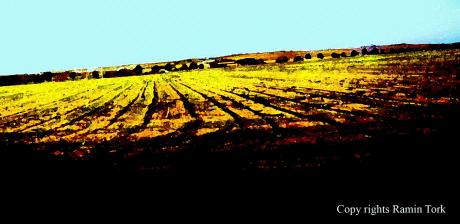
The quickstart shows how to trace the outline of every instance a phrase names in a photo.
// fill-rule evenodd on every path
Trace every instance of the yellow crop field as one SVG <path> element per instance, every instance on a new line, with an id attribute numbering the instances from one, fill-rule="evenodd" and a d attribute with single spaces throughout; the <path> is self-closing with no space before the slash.
<path id="1" fill-rule="evenodd" d="M 109 78 L 0 87 L 0 125 L 1 147 L 10 150 L 20 146 L 55 159 L 88 160 L 101 160 L 109 158 L 117 166 L 138 171 L 153 171 L 178 170 L 190 168 L 203 171 L 210 167 L 227 170 L 287 170 L 316 169 L 338 160 L 361 161 L 373 156 L 374 151 L 368 147 L 356 147 L 353 151 L 317 152 L 316 145 L 328 146 L 364 143 L 380 144 L 390 138 L 404 136 L 426 136 L 449 127 L 444 125 L 455 120 L 455 112 L 459 113 L 459 50 L 443 50 L 323 60 L 314 59 L 302 62 L 278 65 L 239 66 L 235 68 L 220 68 L 118 78 Z"/>

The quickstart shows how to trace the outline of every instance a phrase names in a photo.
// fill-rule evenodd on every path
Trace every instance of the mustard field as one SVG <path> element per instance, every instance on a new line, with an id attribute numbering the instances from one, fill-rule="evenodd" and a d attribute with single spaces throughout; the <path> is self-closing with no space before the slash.
<path id="1" fill-rule="evenodd" d="M 290 170 L 317 169 L 338 160 L 362 161 L 374 155 L 372 148 L 364 146 L 336 153 L 323 153 L 314 147 L 321 145 L 325 146 L 385 141 L 403 136 L 429 136 L 434 132 L 449 128 L 459 108 L 459 80 L 460 50 L 444 50 L 336 59 L 306 61 L 281 65 L 242 66 L 234 68 L 211 69 L 117 78 L 109 78 L 0 87 L 0 130 L 2 147 L 12 150 L 16 147 L 22 147 L 56 159 L 86 160 L 110 158 L 118 164 L 128 161 L 136 171 L 162 171 L 201 166 L 220 167 L 226 166 L 238 170 Z M 209 155 L 217 161 L 223 156 L 228 163 L 210 162 Z M 307 153 L 310 147 L 316 149 L 314 154 Z M 191 158 L 181 163 L 180 158 Z"/>

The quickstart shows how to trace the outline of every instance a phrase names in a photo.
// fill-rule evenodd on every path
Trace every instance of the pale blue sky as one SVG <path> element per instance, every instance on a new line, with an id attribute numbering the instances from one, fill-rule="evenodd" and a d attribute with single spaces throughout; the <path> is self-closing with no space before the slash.
<path id="1" fill-rule="evenodd" d="M 80 68 L 91 68 L 99 66 L 173 60 L 195 57 L 209 57 L 236 53 L 299 49 L 316 49 L 350 47 L 357 47 L 371 44 L 460 42 L 460 0 L 383 0 L 379 1 L 359 0 L 316 1 L 298 0 L 239 0 L 225 1 L 203 0 L 188 1 L 172 0 L 72 0 L 65 1 L 55 0 L 0 0 L 0 74 L 30 73 L 34 72 Z"/>

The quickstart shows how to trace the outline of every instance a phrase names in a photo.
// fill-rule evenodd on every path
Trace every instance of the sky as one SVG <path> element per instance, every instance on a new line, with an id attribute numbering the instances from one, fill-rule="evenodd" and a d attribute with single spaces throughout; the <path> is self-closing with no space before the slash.
<path id="1" fill-rule="evenodd" d="M 217 56 L 239 53 L 261 52 L 281 50 L 309 50 L 335 48 L 357 47 L 374 44 L 417 43 L 441 43 L 460 42 L 460 0 L 454 0 L 328 0 L 319 1 L 299 0 L 230 0 L 226 1 L 204 0 L 66 0 L 0 0 L 0 75 L 31 73 L 82 68 L 95 68 L 101 66 L 131 64 Z"/>

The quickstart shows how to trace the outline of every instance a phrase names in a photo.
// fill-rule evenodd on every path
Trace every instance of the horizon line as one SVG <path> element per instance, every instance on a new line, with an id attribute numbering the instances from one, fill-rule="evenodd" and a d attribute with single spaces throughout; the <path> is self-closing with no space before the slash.
<path id="1" fill-rule="evenodd" d="M 102 69 L 112 67 L 120 67 L 137 65 L 150 64 L 156 64 L 172 62 L 176 62 L 183 61 L 191 59 L 202 59 L 219 58 L 232 56 L 252 54 L 274 53 L 279 52 L 292 52 L 301 51 L 305 52 L 314 51 L 340 50 L 348 49 L 351 50 L 362 49 L 360 48 L 375 46 L 380 47 L 384 46 L 403 45 L 446 45 L 451 44 L 460 43 L 460 41 L 455 41 L 453 42 L 425 43 L 409 43 L 407 42 L 391 44 L 378 44 L 362 45 L 358 47 L 352 47 L 332 48 L 310 49 L 300 49 L 278 50 L 265 51 L 251 52 L 239 53 L 223 54 L 215 56 L 195 57 L 182 58 L 178 59 L 158 61 L 146 61 L 142 62 L 121 64 L 101 65 L 93 67 L 79 67 L 75 68 L 59 69 L 43 71 L 38 71 L 22 73 L 6 73 L 4 74 L 0 73 L 0 76 L 26 75 L 41 74 L 48 72 L 56 73 L 57 72 L 61 72 L 81 70 L 87 70 L 88 72 L 95 71 L 98 69 Z"/>

